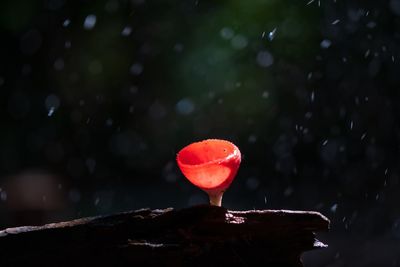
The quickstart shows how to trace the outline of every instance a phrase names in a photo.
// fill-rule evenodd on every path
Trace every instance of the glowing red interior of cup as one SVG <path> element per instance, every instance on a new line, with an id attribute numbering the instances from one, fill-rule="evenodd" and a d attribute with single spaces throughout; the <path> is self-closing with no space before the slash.
<path id="1" fill-rule="evenodd" d="M 183 148 L 177 155 L 177 162 L 180 169 L 184 175 L 190 182 L 210 194 L 221 192 L 226 190 L 234 179 L 241 161 L 241 154 L 238 148 L 232 143 L 228 141 L 215 139 L 211 139 L 193 143 Z"/>

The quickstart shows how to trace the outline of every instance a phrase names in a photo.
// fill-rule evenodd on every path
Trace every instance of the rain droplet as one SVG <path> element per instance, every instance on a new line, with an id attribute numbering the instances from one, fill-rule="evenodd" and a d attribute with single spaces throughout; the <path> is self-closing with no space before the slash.
<path id="1" fill-rule="evenodd" d="M 122 36 L 129 36 L 131 34 L 132 30 L 133 29 L 129 26 L 128 26 L 124 27 L 124 28 L 121 33 Z"/>
<path id="2" fill-rule="evenodd" d="M 368 133 L 363 133 L 360 138 L 361 140 L 365 139 L 365 138 L 367 134 Z"/>
<path id="3" fill-rule="evenodd" d="M 48 96 L 47 95 L 45 102 L 45 106 L 48 111 L 48 115 L 49 117 L 53 115 L 55 111 L 60 105 L 60 101 L 58 97 L 56 95 L 52 94 Z"/>
<path id="4" fill-rule="evenodd" d="M 320 46 L 321 48 L 326 49 L 330 47 L 332 43 L 330 40 L 326 39 L 325 38 L 322 42 L 321 40 Z"/>
<path id="5" fill-rule="evenodd" d="M 92 15 L 89 15 L 85 18 L 83 26 L 85 30 L 90 30 L 94 28 L 96 24 L 97 19 L 95 15 L 91 14 Z"/>
<path id="6" fill-rule="evenodd" d="M 63 27 L 68 27 L 70 25 L 71 21 L 69 19 L 65 19 L 67 20 L 64 20 L 63 25 Z"/>
<path id="7" fill-rule="evenodd" d="M 274 59 L 273 57 L 268 51 L 264 50 L 259 52 L 258 51 L 257 57 L 256 59 L 259 66 L 264 67 L 268 67 L 272 65 L 274 61 Z"/>
<path id="8" fill-rule="evenodd" d="M 193 102 L 188 98 L 182 98 L 176 105 L 176 110 L 179 114 L 184 115 L 189 115 L 194 111 L 195 107 Z"/>
<path id="9" fill-rule="evenodd" d="M 338 205 L 339 204 L 334 204 L 330 209 L 332 213 L 335 213 L 337 209 Z"/>
<path id="10" fill-rule="evenodd" d="M 276 34 L 277 28 L 275 28 L 270 32 L 268 34 L 268 40 L 271 41 L 275 38 Z"/>
<path id="11" fill-rule="evenodd" d="M 0 198 L 2 201 L 6 201 L 7 199 L 7 195 L 6 191 L 1 191 L 0 194 Z"/>
<path id="12" fill-rule="evenodd" d="M 48 117 L 50 117 L 54 114 L 55 110 L 54 106 L 53 108 L 52 106 L 48 111 L 48 115 L 47 113 Z"/>
<path id="13" fill-rule="evenodd" d="M 239 49 L 243 49 L 248 45 L 248 41 L 246 37 L 244 35 L 238 34 L 232 38 L 231 43 L 232 47 L 239 50 Z"/>
<path id="14" fill-rule="evenodd" d="M 143 71 L 143 65 L 139 63 L 134 63 L 130 68 L 130 73 L 137 76 L 141 74 Z"/>
<path id="15" fill-rule="evenodd" d="M 341 20 L 337 19 L 330 24 L 335 25 L 339 23 L 340 21 Z"/>
<path id="16" fill-rule="evenodd" d="M 232 38 L 234 35 L 234 31 L 229 27 L 225 27 L 221 29 L 220 34 L 222 38 L 227 40 Z"/>

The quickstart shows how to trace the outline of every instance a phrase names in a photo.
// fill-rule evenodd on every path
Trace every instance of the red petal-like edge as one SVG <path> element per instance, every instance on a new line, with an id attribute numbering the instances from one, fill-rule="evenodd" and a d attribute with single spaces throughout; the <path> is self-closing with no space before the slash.
<path id="1" fill-rule="evenodd" d="M 214 139 L 209 139 L 202 141 L 193 143 L 183 148 L 177 155 L 177 162 L 180 169 L 184 175 L 190 182 L 210 194 L 215 194 L 226 190 L 232 182 L 238 170 L 241 160 L 241 154 L 239 149 L 232 143 L 226 140 Z"/>

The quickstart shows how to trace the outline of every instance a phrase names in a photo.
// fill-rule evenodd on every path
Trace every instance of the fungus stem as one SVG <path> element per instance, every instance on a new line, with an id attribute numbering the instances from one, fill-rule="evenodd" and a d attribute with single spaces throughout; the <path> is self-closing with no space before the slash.
<path id="1" fill-rule="evenodd" d="M 210 205 L 217 206 L 221 207 L 223 194 L 225 192 L 220 192 L 214 195 L 209 195 Z"/>

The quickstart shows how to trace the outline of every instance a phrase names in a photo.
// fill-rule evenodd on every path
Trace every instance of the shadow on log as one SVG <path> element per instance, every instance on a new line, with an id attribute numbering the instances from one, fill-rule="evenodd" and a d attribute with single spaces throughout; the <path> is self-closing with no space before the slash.
<path id="1" fill-rule="evenodd" d="M 86 218 L 34 227 L 27 226 L 7 229 L 0 232 L 0 266 L 131 266 L 250 266 L 295 267 L 303 266 L 299 257 L 305 251 L 327 246 L 315 239 L 314 231 L 326 231 L 329 227 L 329 220 L 318 212 L 271 210 L 230 211 L 220 207 L 204 205 L 178 210 L 171 209 L 153 210 L 145 209 L 101 217 Z"/>

